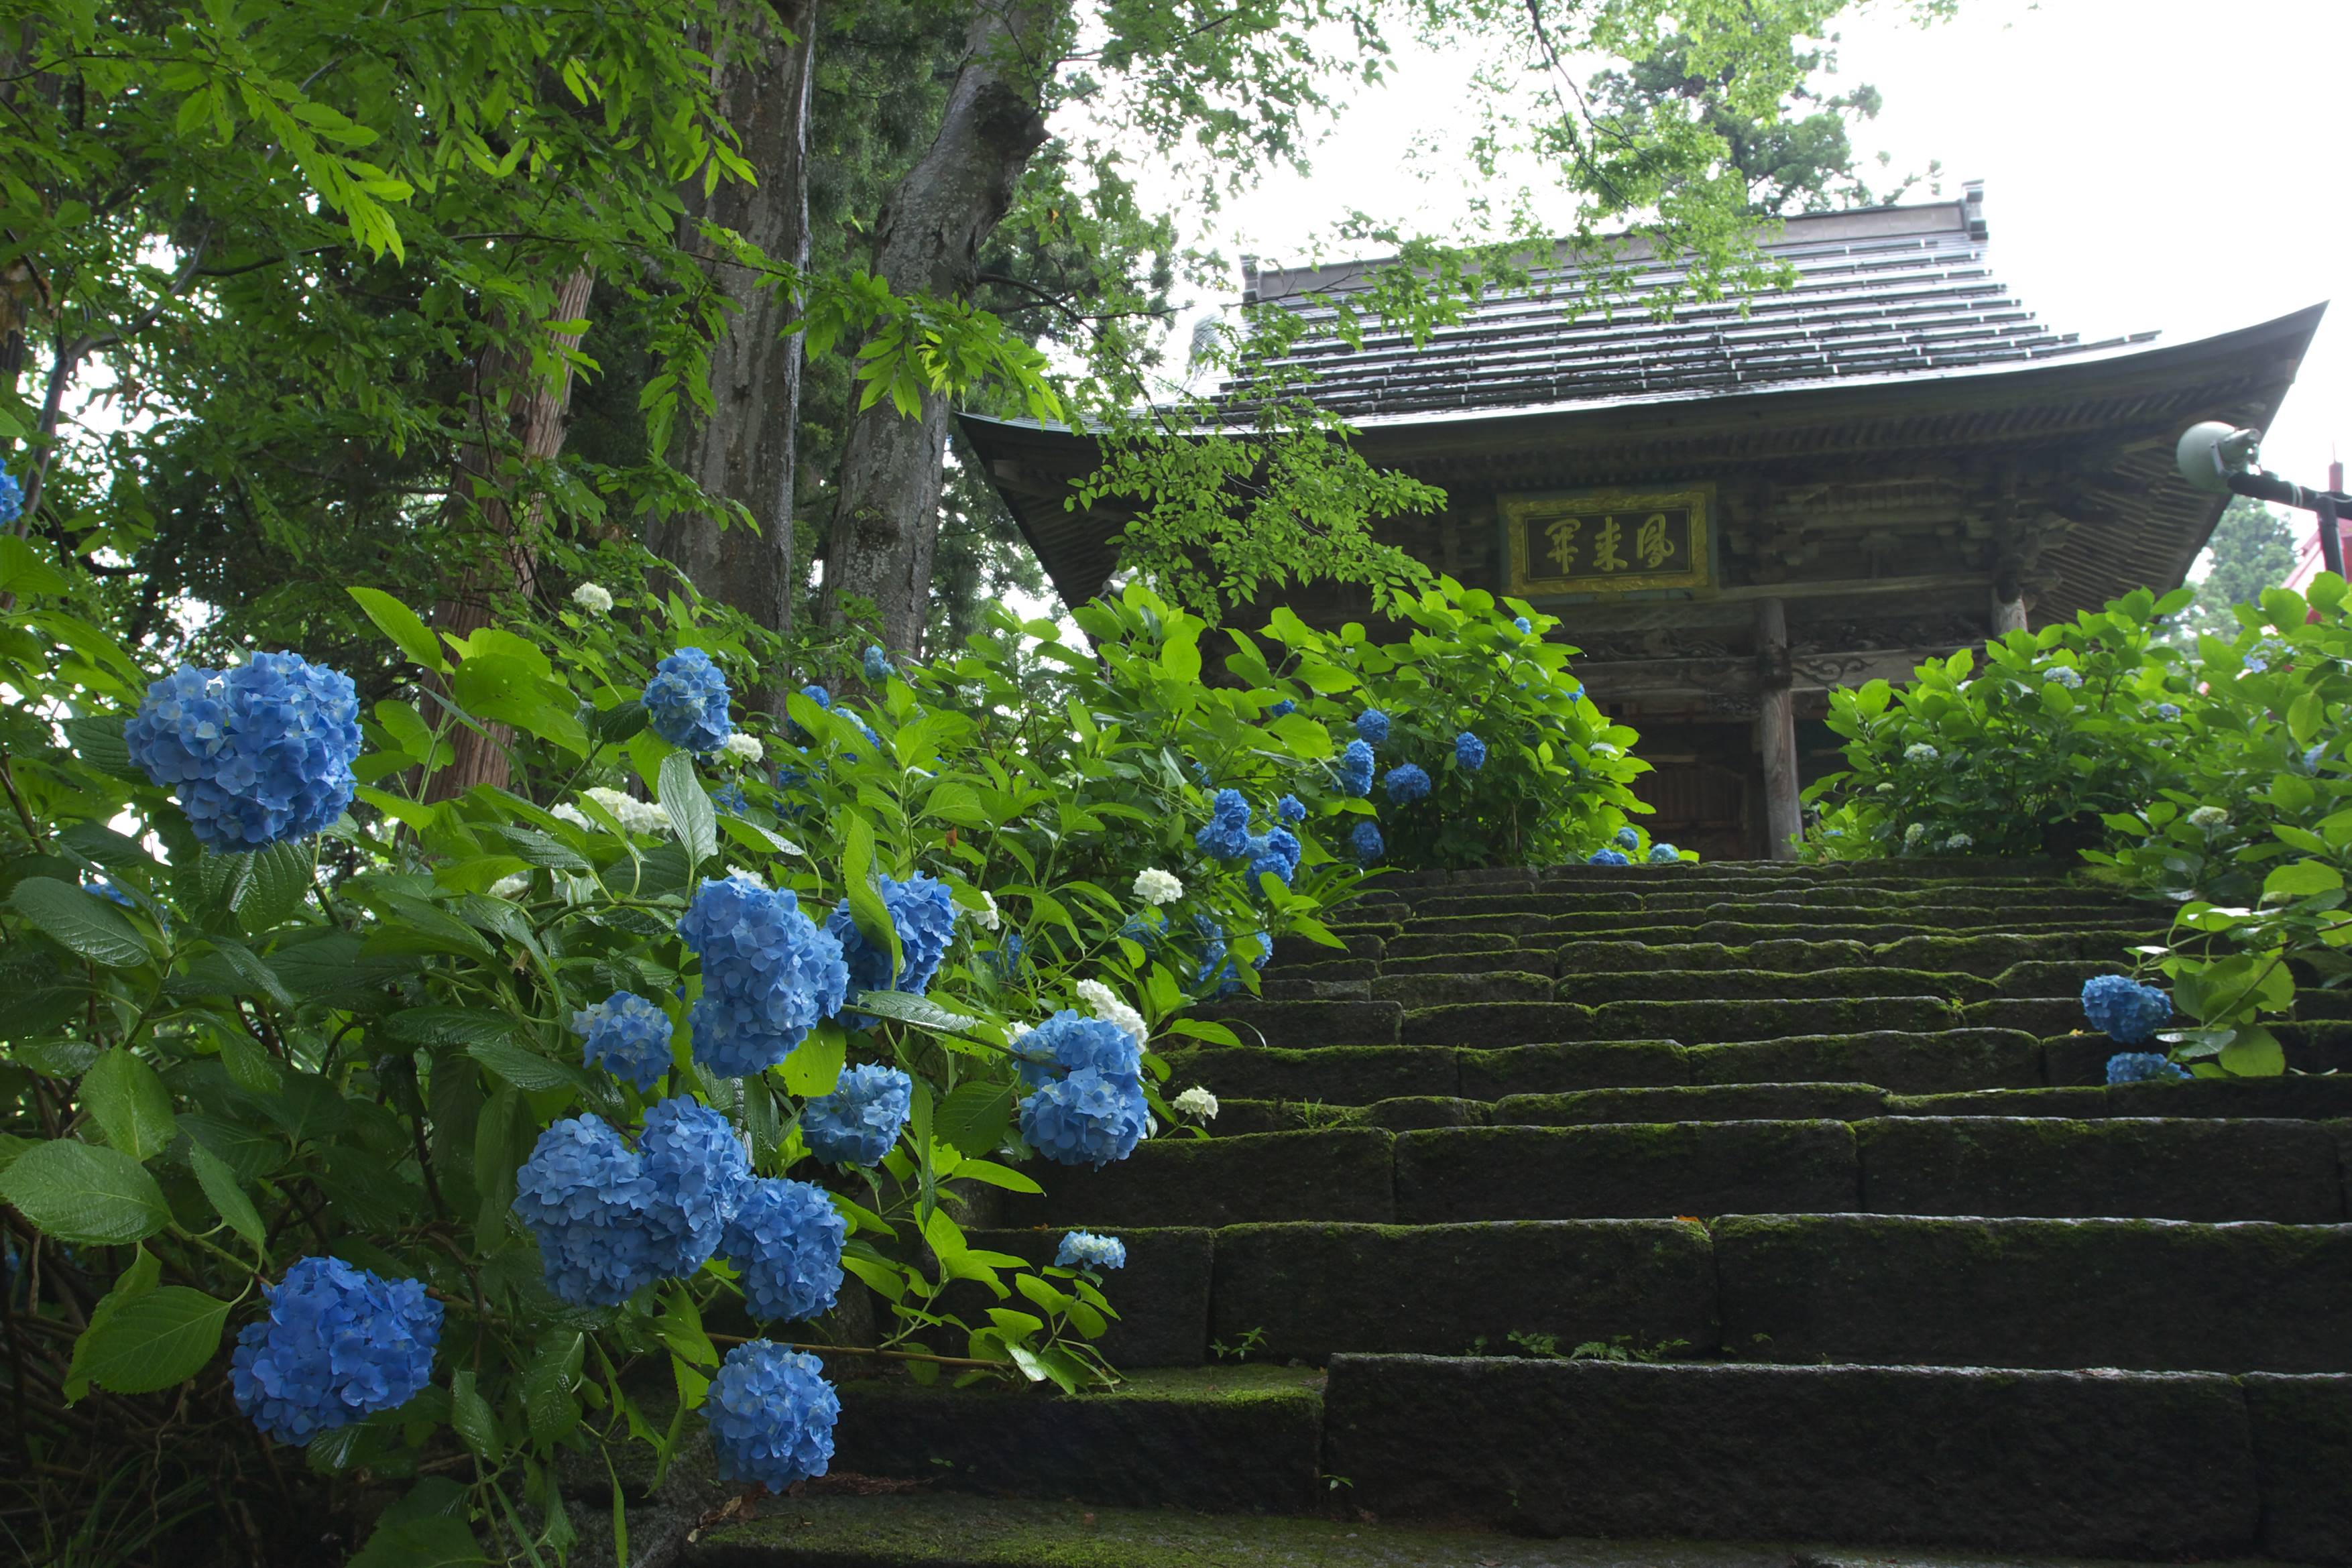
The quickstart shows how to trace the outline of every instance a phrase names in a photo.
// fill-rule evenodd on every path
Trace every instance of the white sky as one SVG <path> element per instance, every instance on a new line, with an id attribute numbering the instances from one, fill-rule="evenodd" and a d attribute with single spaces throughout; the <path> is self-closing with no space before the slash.
<path id="1" fill-rule="evenodd" d="M 2157 328 L 2172 342 L 2264 320 L 2323 299 L 2338 298 L 2264 447 L 2265 465 L 2304 483 L 2324 483 L 2332 443 L 2352 437 L 2352 217 L 2342 187 L 2352 113 L 2326 84 L 2352 56 L 2352 4 L 2335 0 L 1961 0 L 1958 21 L 1924 31 L 1885 4 L 1853 14 L 1841 26 L 1839 84 L 1873 83 L 1886 99 L 1881 117 L 1855 129 L 1860 150 L 1890 152 L 1898 172 L 1942 162 L 1942 195 L 1958 196 L 1962 180 L 1984 179 L 1994 269 L 2047 324 L 2090 339 Z M 1211 235 L 1231 254 L 1253 250 L 1272 264 L 1310 260 L 1318 235 L 1352 206 L 1417 220 L 1425 231 L 1441 234 L 1472 193 L 1444 168 L 1420 182 L 1403 171 L 1413 137 L 1465 118 L 1444 109 L 1465 91 L 1459 61 L 1413 59 L 1382 89 L 1359 94 L 1307 177 L 1277 176 L 1230 206 Z"/>

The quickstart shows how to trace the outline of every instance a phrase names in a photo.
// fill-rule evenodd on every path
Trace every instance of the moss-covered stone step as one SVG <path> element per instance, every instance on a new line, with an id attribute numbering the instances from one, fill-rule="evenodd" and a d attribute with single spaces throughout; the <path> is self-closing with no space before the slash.
<path id="1" fill-rule="evenodd" d="M 1959 972 L 1992 978 L 2022 961 L 2064 961 L 2118 964 L 2127 945 L 2105 933 L 2070 932 L 2027 936 L 1919 936 L 1877 945 L 1845 939 L 1817 941 L 1768 939 L 1739 946 L 1718 943 L 1654 943 L 1607 939 L 1570 942 L 1557 949 L 1558 973 L 1568 974 L 1603 969 L 1646 968 L 1706 970 L 1758 969 L 1798 973 L 1828 968 L 1869 966 L 1937 972 Z"/>
<path id="2" fill-rule="evenodd" d="M 843 1383 L 833 1468 L 838 1471 L 924 1481 L 944 1490 L 1069 1497 L 1105 1503 L 1234 1511 L 1308 1511 L 1321 1500 L 1319 1438 L 1322 1375 L 1313 1371 L 1259 1364 L 1139 1372 L 1112 1389 L 1056 1397 L 1047 1385 L 919 1386 L 893 1376 Z"/>
<path id="3" fill-rule="evenodd" d="M 1593 1005 L 1620 1000 L 1786 1000 L 1929 997 L 1960 1002 L 1988 999 L 1999 993 L 1995 981 L 1969 974 L 1865 966 L 1820 967 L 1794 972 L 1756 968 L 1694 969 L 1625 967 L 1609 970 L 1566 970 L 1553 991 L 1557 1000 Z"/>
<path id="4" fill-rule="evenodd" d="M 1596 1005 L 1536 1001 L 1422 1008 L 1406 1012 L 1400 1020 L 1399 1043 L 1488 1048 L 1518 1044 L 1658 1038 L 1735 1042 L 1798 1035 L 1893 1030 L 1932 1031 L 1960 1025 L 1956 1005 L 1937 996 L 1877 997 L 1737 1000 L 1706 998 L 1611 1001 Z M 1338 1044 L 1348 1036 L 1326 1034 L 1325 1040 Z M 1295 1036 L 1278 1043 L 1310 1043 Z"/>
<path id="5" fill-rule="evenodd" d="M 1875 947 L 1914 941 L 1947 942 L 1990 937 L 2074 939 L 2091 937 L 2113 942 L 2112 951 L 2162 938 L 2162 929 L 2140 921 L 2047 921 L 2025 918 L 1990 923 L 1924 925 L 1902 917 L 1870 925 L 1826 926 L 1798 921 L 1752 921 L 1732 918 L 1686 925 L 1629 925 L 1610 932 L 1545 933 L 1562 943 L 1602 936 L 1658 946 L 1686 943 L 1747 946 L 1767 941 L 1851 941 Z M 1942 967 L 1935 957 L 1923 954 L 1903 956 L 1885 960 L 1920 967 Z"/>
<path id="6" fill-rule="evenodd" d="M 1791 1554 L 1785 1545 L 1615 1540 L 1540 1541 L 1507 1533 L 1413 1526 L 1332 1511 L 1329 1517 L 1221 1515 L 1159 1509 L 1118 1508 L 1066 1500 L 940 1494 L 859 1495 L 859 1482 L 845 1479 L 816 1482 L 785 1500 L 763 1502 L 750 1519 L 702 1531 L 676 1561 L 678 1568 L 1789 1568 Z M 1904 1568 L 2011 1568 L 1983 1558 L 1928 1559 L 1910 1554 Z M 1858 1568 L 1818 1549 L 1804 1555 L 1822 1568 Z"/>
<path id="7" fill-rule="evenodd" d="M 1864 1083 L 1899 1092 L 1924 1093 L 2045 1086 L 2044 1043 L 2015 1030 L 1955 1030 L 1813 1035 L 1686 1048 L 1669 1039 L 1564 1042 L 1489 1049 L 1419 1046 L 1375 1046 L 1297 1049 L 1201 1047 L 1167 1052 L 1173 1086 L 1201 1084 L 1223 1098 L 1271 1101 L 1313 1107 L 1363 1105 L 1397 1098 L 1434 1097 L 1495 1101 L 1512 1095 L 1691 1084 Z"/>
<path id="8" fill-rule="evenodd" d="M 1888 1092 L 1865 1083 L 1796 1082 L 1658 1086 L 1591 1090 L 1566 1093 L 1510 1095 L 1489 1106 L 1484 1122 L 1493 1125 L 1566 1126 L 1630 1123 L 1666 1123 L 1769 1120 L 1862 1120 L 1885 1114 Z"/>
<path id="9" fill-rule="evenodd" d="M 1210 1338 L 1229 1345 L 1250 1341 L 1268 1358 L 1321 1360 L 1339 1351 L 1399 1351 L 1446 1354 L 1522 1353 L 1512 1338 L 1564 1354 L 1588 1342 L 1675 1348 L 1675 1354 L 1708 1354 L 1717 1347 L 1716 1286 L 1709 1239 L 1702 1226 L 1671 1220 L 1600 1220 L 1410 1226 L 1290 1224 L 1228 1227 L 1217 1232 Z"/>
<path id="10" fill-rule="evenodd" d="M 2271 1029 L 2283 1046 L 2288 1071 L 2300 1074 L 2352 1073 L 2352 1024 L 2325 1021 L 2273 1024 Z M 2108 1059 L 2117 1051 L 2147 1049 L 2121 1044 L 2100 1033 L 2071 1032 L 2046 1037 L 2042 1043 L 2049 1082 L 2054 1085 L 2103 1083 Z"/>
<path id="11" fill-rule="evenodd" d="M 1814 886 L 1780 885 L 1747 888 L 1720 883 L 1635 892 L 1628 890 L 1493 892 L 1416 895 L 1403 904 L 1411 920 L 1501 915 L 1544 915 L 1643 911 L 1683 911 L 1738 904 L 1792 904 L 1825 910 L 1850 908 L 1885 909 L 1927 904 L 2006 911 L 2026 905 L 2041 909 L 2089 910 L 2145 915 L 2150 905 L 2109 893 L 2025 884 L 1989 887 L 1958 883 L 1906 885 L 1882 883 Z"/>
<path id="12" fill-rule="evenodd" d="M 2265 1119 L 2117 1118 L 2090 1122 L 2044 1118 L 1901 1116 L 1854 1124 L 1863 1171 L 1861 1210 L 1883 1213 L 2147 1218 L 2214 1221 L 2253 1219 L 2332 1224 L 2346 1218 L 2342 1124 Z"/>
<path id="13" fill-rule="evenodd" d="M 2334 1223 L 2345 1220 L 2344 1124 L 2267 1119 L 2113 1118 L 2098 1121 L 2033 1118 L 1905 1116 L 1851 1122 L 1833 1119 L 1436 1127 L 1397 1133 L 1361 1125 L 1199 1140 L 1157 1139 L 1116 1166 L 1063 1172 L 1042 1196 L 1008 1196 L 1003 1210 L 1011 1226 L 1217 1226 L 1285 1219 L 1439 1224 L 1468 1221 L 1853 1212 L 2063 1218 L 2093 1217 Z"/>
<path id="14" fill-rule="evenodd" d="M 2347 1484 L 2297 1485 L 2320 1468 L 2308 1458 L 2274 1467 L 2270 1455 L 2298 1442 L 2297 1422 L 2334 1435 L 2352 1426 L 2352 1379 L 2245 1377 L 2205 1374 L 1661 1364 L 1351 1355 L 1333 1358 L 1326 1396 L 1325 1467 L 1351 1479 L 1351 1501 L 1381 1517 L 1446 1516 L 1545 1533 L 1808 1539 L 2080 1553 L 2206 1557 L 2295 1550 L 2345 1538 Z"/>
<path id="15" fill-rule="evenodd" d="M 2112 1365 L 2137 1370 L 2309 1373 L 2352 1371 L 2352 1226 L 2085 1218 L 2058 1219 L 1788 1216 L 1722 1218 L 1710 1227 L 1723 1354 L 1729 1360 L 2063 1368 Z"/>
<path id="16" fill-rule="evenodd" d="M 1391 978 L 1430 976 L 1519 972 L 1549 977 L 1557 972 L 1558 956 L 1549 946 L 1472 951 L 1440 951 L 1415 956 L 1389 958 L 1380 965 L 1380 976 Z"/>

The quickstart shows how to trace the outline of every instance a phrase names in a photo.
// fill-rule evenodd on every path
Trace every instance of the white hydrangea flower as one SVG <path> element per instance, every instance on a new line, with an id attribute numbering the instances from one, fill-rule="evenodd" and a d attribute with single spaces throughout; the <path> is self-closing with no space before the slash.
<path id="1" fill-rule="evenodd" d="M 1176 1111 L 1196 1117 L 1204 1122 L 1213 1120 L 1218 1115 L 1220 1107 L 1217 1098 L 1204 1087 L 1196 1085 L 1182 1092 L 1171 1103 L 1171 1107 Z"/>
<path id="2" fill-rule="evenodd" d="M 1891 782 L 1882 782 L 1875 787 L 1876 792 L 1885 793 L 1894 792 L 1895 785 Z"/>
<path id="3" fill-rule="evenodd" d="M 528 872 L 512 873 L 499 879 L 491 884 L 488 891 L 491 896 L 510 900 L 526 892 L 530 885 L 530 876 Z"/>
<path id="4" fill-rule="evenodd" d="M 986 931 L 994 932 L 1001 928 L 1002 916 L 992 894 L 979 890 L 978 894 L 983 906 L 973 915 L 974 923 Z"/>
<path id="5" fill-rule="evenodd" d="M 2214 805 L 2207 805 L 2197 808 L 2189 813 L 2187 820 L 2189 824 L 2197 828 L 2210 830 L 2225 825 L 2229 820 L 2228 812 L 2223 808 Z"/>
<path id="6" fill-rule="evenodd" d="M 550 814 L 562 821 L 583 829 L 593 829 L 595 824 L 577 807 L 567 801 L 552 807 Z"/>
<path id="7" fill-rule="evenodd" d="M 1933 762 L 1939 759 L 1940 754 L 1935 747 L 1924 742 L 1914 742 L 1906 747 L 1904 753 L 1904 759 L 1908 762 L 1918 763 Z"/>
<path id="8" fill-rule="evenodd" d="M 1914 821 L 1906 828 L 1904 837 L 1905 846 L 1915 846 L 1924 839 L 1927 831 L 1925 823 Z"/>
<path id="9" fill-rule="evenodd" d="M 1097 980 L 1088 979 L 1078 981 L 1076 988 L 1079 998 L 1095 1017 L 1115 1024 L 1141 1042 L 1147 1037 L 1147 1027 L 1139 1012 L 1126 1004 L 1106 985 Z"/>
<path id="10" fill-rule="evenodd" d="M 740 879 L 763 889 L 768 885 L 761 875 L 756 872 L 730 863 L 726 868 L 729 878 Z"/>
<path id="11" fill-rule="evenodd" d="M 1133 891 L 1136 896 L 1147 904 L 1157 906 L 1171 903 L 1182 897 L 1184 889 L 1180 879 L 1170 872 L 1155 867 L 1139 872 L 1134 881 Z"/>
<path id="12" fill-rule="evenodd" d="M 1957 832 L 1947 838 L 1944 847 L 1949 850 L 1964 850 L 1973 847 L 1972 836 L 1964 832 Z"/>
<path id="13" fill-rule="evenodd" d="M 585 791 L 588 798 L 599 805 L 619 823 L 625 833 L 650 834 L 667 831 L 671 824 L 667 809 L 656 803 L 643 801 L 616 789 L 598 786 Z"/>
<path id="14" fill-rule="evenodd" d="M 604 615 L 613 609 L 614 601 L 611 593 L 602 586 L 592 582 L 583 582 L 574 589 L 572 597 L 575 603 L 592 614 Z"/>
<path id="15" fill-rule="evenodd" d="M 728 757 L 746 763 L 756 764 L 763 761 L 764 747 L 758 737 L 738 728 L 730 733 L 722 744 L 722 752 Z"/>

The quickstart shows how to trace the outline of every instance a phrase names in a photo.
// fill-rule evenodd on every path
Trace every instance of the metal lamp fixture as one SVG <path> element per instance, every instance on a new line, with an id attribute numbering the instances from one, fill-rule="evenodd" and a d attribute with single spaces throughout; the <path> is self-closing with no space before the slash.
<path id="1" fill-rule="evenodd" d="M 2210 420 L 2189 426 L 2176 445 L 2176 465 L 2181 476 L 2193 488 L 2211 494 L 2236 494 L 2316 513 L 2324 568 L 2340 577 L 2346 569 L 2337 522 L 2340 512 L 2352 507 L 2352 497 L 2335 490 L 2305 488 L 2258 466 L 2263 432 Z"/>

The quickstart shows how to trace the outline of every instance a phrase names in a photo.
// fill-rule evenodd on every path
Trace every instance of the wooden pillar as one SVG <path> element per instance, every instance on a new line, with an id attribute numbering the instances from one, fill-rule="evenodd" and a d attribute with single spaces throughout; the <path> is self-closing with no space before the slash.
<path id="1" fill-rule="evenodd" d="M 1773 598 L 1759 601 L 1757 614 L 1758 663 L 1760 686 L 1759 735 L 1766 789 L 1765 815 L 1769 857 L 1775 860 L 1793 860 L 1801 829 L 1799 775 L 1793 716 L 1792 676 L 1783 601 Z"/>
<path id="2" fill-rule="evenodd" d="M 2002 587 L 1997 584 L 1990 591 L 1990 622 L 1991 638 L 1999 638 L 2010 632 L 2026 629 L 2026 612 L 2021 597 L 2004 597 Z"/>

